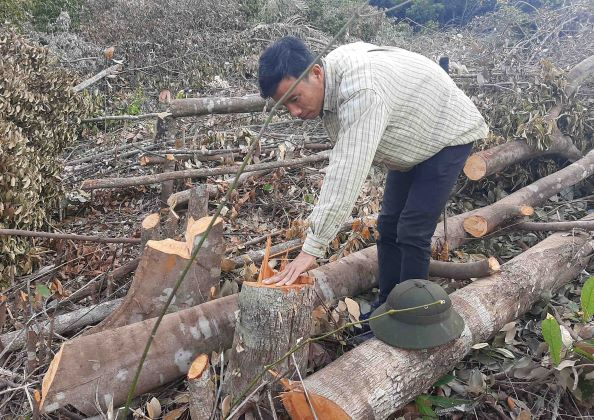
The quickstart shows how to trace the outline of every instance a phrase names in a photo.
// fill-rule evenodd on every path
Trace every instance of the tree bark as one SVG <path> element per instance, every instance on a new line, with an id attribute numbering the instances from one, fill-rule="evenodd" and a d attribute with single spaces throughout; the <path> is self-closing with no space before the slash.
<path id="1" fill-rule="evenodd" d="M 548 222 L 521 222 L 513 225 L 512 228 L 533 231 L 569 231 L 575 229 L 579 229 L 591 231 L 594 230 L 594 221 L 586 221 L 580 220 L 578 221 Z"/>
<path id="2" fill-rule="evenodd" d="M 189 407 L 190 415 L 192 420 L 209 420 L 210 416 L 214 409 L 216 388 L 211 378 L 209 367 L 209 362 L 207 354 L 199 354 L 190 367 L 187 377 L 187 381 L 189 393 Z"/>
<path id="3" fill-rule="evenodd" d="M 188 209 L 186 215 L 188 222 L 191 218 L 196 220 L 200 218 L 208 216 L 208 203 L 209 195 L 207 185 L 203 184 L 199 184 L 190 189 L 188 205 Z"/>
<path id="4" fill-rule="evenodd" d="M 429 275 L 435 277 L 441 277 L 455 279 L 463 279 L 487 277 L 500 271 L 500 265 L 496 258 L 490 257 L 480 261 L 463 263 L 449 262 L 445 262 L 433 260 L 430 261 L 429 271 Z"/>
<path id="5" fill-rule="evenodd" d="M 102 320 L 119 306 L 121 305 L 122 299 L 115 300 L 106 302 L 90 307 L 83 308 L 64 314 L 56 316 L 53 322 L 53 333 L 62 334 L 80 329 L 88 325 L 94 324 Z M 2 353 L 14 351 L 18 350 L 24 347 L 26 343 L 26 338 L 25 329 L 15 331 L 6 333 L 0 336 L 0 342 L 2 346 Z M 40 335 L 47 335 L 50 331 L 51 321 L 47 320 L 31 326 Z"/>
<path id="6" fill-rule="evenodd" d="M 171 100 L 168 111 L 174 118 L 190 116 L 196 116 L 212 114 L 242 113 L 253 112 L 264 112 L 271 109 L 274 104 L 272 100 L 266 100 L 258 95 L 250 95 L 242 97 L 214 97 L 185 99 Z"/>
<path id="7" fill-rule="evenodd" d="M 246 389 L 265 366 L 278 359 L 298 344 L 298 340 L 308 340 L 311 330 L 313 305 L 315 298 L 315 290 L 312 284 L 296 284 L 278 287 L 254 282 L 244 282 L 238 299 L 239 313 L 225 383 L 227 392 L 233 399 L 244 398 L 252 389 Z M 304 348 L 295 354 L 296 367 L 291 356 L 273 369 L 291 372 L 295 368 L 305 376 L 308 359 L 308 348 Z M 271 379 L 268 373 L 260 380 Z"/>
<path id="8" fill-rule="evenodd" d="M 186 190 L 180 191 L 173 194 L 167 199 L 167 204 L 171 209 L 175 209 L 180 208 L 187 204 L 189 201 L 192 188 Z M 217 197 L 220 193 L 216 184 L 205 184 L 208 193 L 208 197 L 213 199 Z"/>
<path id="9" fill-rule="evenodd" d="M 209 216 L 189 224 L 186 233 L 186 242 L 180 242 L 169 239 L 158 241 L 148 241 L 132 283 L 122 305 L 101 323 L 88 332 L 92 334 L 155 317 L 159 315 L 180 274 L 188 264 L 195 241 L 204 231 L 210 220 Z M 186 277 L 169 308 L 169 312 L 180 311 L 207 301 L 211 295 L 211 288 L 218 286 L 220 271 L 220 262 L 223 251 L 222 236 L 223 224 L 220 218 L 215 224 Z"/>
<path id="10" fill-rule="evenodd" d="M 551 146 L 546 150 L 537 150 L 531 147 L 524 141 L 520 140 L 508 142 L 487 150 L 475 153 L 469 157 L 463 171 L 470 180 L 478 180 L 490 175 L 501 171 L 508 166 L 529 159 L 554 154 L 560 155 L 572 162 L 581 158 L 582 154 L 575 146 L 570 138 L 562 133 L 558 127 L 556 121 L 560 114 L 563 104 L 558 100 L 544 118 L 552 123 Z M 565 93 L 569 97 L 574 95 L 579 85 L 594 74 L 594 56 L 590 56 L 578 64 L 568 72 Z"/>
<path id="11" fill-rule="evenodd" d="M 315 395 L 332 403 L 340 415 L 347 415 L 353 419 L 384 419 L 426 390 L 437 380 L 453 368 L 471 349 L 474 344 L 487 341 L 507 323 L 517 318 L 538 301 L 543 292 L 556 289 L 575 278 L 587 264 L 594 248 L 594 242 L 589 234 L 576 235 L 555 234 L 502 266 L 502 271 L 487 278 L 481 279 L 453 293 L 451 297 L 454 308 L 465 319 L 466 327 L 460 338 L 454 341 L 432 349 L 417 351 L 395 348 L 375 339 L 367 341 L 304 380 L 303 385 L 310 395 Z M 301 406 L 300 413 L 290 413 L 293 419 L 309 418 L 308 405 Z M 294 397 L 302 397 L 302 392 L 292 391 L 284 395 L 283 400 L 289 404 Z M 339 418 L 331 414 L 325 418 Z"/>
<path id="12" fill-rule="evenodd" d="M 42 392 L 42 411 L 51 412 L 70 403 L 88 415 L 97 414 L 96 398 L 104 409 L 108 401 L 112 399 L 115 407 L 125 402 L 135 370 L 140 360 L 141 352 L 157 319 L 148 320 L 76 338 L 64 343 L 59 352 L 54 358 L 43 381 Z M 202 353 L 220 352 L 231 347 L 236 321 L 237 295 L 231 295 L 184 310 L 166 315 L 157 331 L 153 344 L 148 353 L 137 387 L 137 396 L 185 375 L 195 354 Z M 309 272 L 309 276 L 315 277 L 316 304 L 329 304 L 338 298 L 357 295 L 377 284 L 376 248 L 368 248 Z"/>
<path id="13" fill-rule="evenodd" d="M 83 181 L 81 188 L 85 190 L 89 190 L 101 188 L 118 188 L 159 183 L 169 180 L 215 176 L 227 174 L 234 174 L 239 170 L 240 165 L 235 165 L 217 168 L 197 169 L 192 169 L 126 178 L 90 179 Z M 299 166 L 317 162 L 328 160 L 328 153 L 323 152 L 313 155 L 296 159 L 255 164 L 246 166 L 244 172 L 249 172 L 273 169 L 281 167 Z"/>
<path id="14" fill-rule="evenodd" d="M 506 219 L 509 209 L 515 206 L 535 206 L 564 189 L 592 176 L 594 172 L 594 150 L 589 152 L 586 156 L 563 169 L 538 180 L 531 184 L 507 196 L 493 204 L 474 211 L 464 219 L 463 226 L 465 231 L 476 237 L 481 237 L 492 232 Z"/>

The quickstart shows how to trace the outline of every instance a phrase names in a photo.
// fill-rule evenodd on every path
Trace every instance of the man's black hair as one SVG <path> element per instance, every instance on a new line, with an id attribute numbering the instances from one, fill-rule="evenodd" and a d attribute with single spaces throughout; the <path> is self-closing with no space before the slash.
<path id="1" fill-rule="evenodd" d="M 285 77 L 291 77 L 298 78 L 301 74 L 314 60 L 314 56 L 303 42 L 297 38 L 288 36 L 280 39 L 266 49 L 259 58 L 259 83 L 261 96 L 264 98 L 272 97 L 276 92 L 279 84 Z"/>

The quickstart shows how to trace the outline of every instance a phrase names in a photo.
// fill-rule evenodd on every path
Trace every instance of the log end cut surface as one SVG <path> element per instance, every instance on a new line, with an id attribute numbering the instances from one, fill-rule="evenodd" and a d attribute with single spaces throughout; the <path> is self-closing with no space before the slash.
<path id="1" fill-rule="evenodd" d="M 485 176 L 487 169 L 487 163 L 485 159 L 481 156 L 477 154 L 473 154 L 468 158 L 466 162 L 463 170 L 465 174 L 469 179 L 474 180 L 479 180 Z"/>
<path id="2" fill-rule="evenodd" d="M 47 402 L 48 390 L 50 389 L 60 362 L 62 354 L 63 346 L 62 346 L 51 362 L 47 372 L 43 379 L 42 384 L 42 399 L 40 405 L 40 410 L 43 412 L 50 412 L 54 410 L 54 408 L 49 406 L 47 407 L 45 406 L 46 400 Z"/>
<path id="3" fill-rule="evenodd" d="M 208 355 L 204 354 L 201 354 L 196 357 L 192 363 L 188 372 L 187 377 L 190 380 L 192 380 L 200 378 L 208 367 L 209 361 Z"/>
<path id="4" fill-rule="evenodd" d="M 283 394 L 281 397 L 283 403 L 292 420 L 314 420 L 314 416 L 311 409 L 310 405 L 306 399 L 303 391 L 291 391 Z M 352 419 L 338 405 L 328 399 L 309 391 L 308 395 L 315 412 L 318 419 L 348 420 Z"/>
<path id="5" fill-rule="evenodd" d="M 474 215 L 469 217 L 464 220 L 463 225 L 465 231 L 474 237 L 481 237 L 488 233 L 488 223 L 487 219 L 483 217 L 478 215 Z"/>

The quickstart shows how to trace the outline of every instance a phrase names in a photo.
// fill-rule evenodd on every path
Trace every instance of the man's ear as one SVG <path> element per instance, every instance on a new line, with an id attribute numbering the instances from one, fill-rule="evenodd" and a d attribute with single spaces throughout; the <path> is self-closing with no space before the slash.
<path id="1" fill-rule="evenodd" d="M 324 74 L 324 72 L 322 66 L 319 64 L 315 64 L 310 71 L 310 75 L 317 79 L 322 79 Z"/>

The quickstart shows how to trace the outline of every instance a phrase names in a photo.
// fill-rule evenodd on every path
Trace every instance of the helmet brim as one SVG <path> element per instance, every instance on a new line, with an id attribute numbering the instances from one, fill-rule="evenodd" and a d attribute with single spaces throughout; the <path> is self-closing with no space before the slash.
<path id="1" fill-rule="evenodd" d="M 376 338 L 392 346 L 407 349 L 426 349 L 439 346 L 460 337 L 464 329 L 465 324 L 463 319 L 453 308 L 449 308 L 448 312 L 443 320 L 436 323 L 425 325 L 414 324 L 405 322 L 396 318 L 396 315 L 384 315 L 377 319 L 372 319 L 368 322 Z M 373 312 L 371 318 L 384 314 L 389 310 L 384 303 Z"/>

